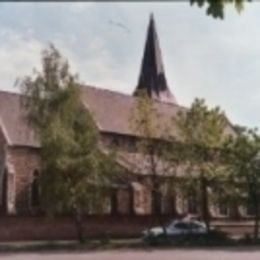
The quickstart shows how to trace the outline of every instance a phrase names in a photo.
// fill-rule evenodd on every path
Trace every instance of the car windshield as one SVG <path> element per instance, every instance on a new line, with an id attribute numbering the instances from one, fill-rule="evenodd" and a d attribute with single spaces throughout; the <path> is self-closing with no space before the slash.
<path id="1" fill-rule="evenodd" d="M 171 223 L 167 225 L 167 228 L 171 228 L 169 229 L 173 228 L 174 228 L 174 227 L 177 222 L 175 221 L 171 221 L 173 222 L 169 222 Z"/>
<path id="2" fill-rule="evenodd" d="M 167 228 L 172 229 L 172 228 L 183 229 L 198 229 L 203 227 L 203 223 L 201 223 L 194 221 L 175 221 L 177 220 L 173 221 L 167 226 Z"/>
<path id="3" fill-rule="evenodd" d="M 175 228 L 180 229 L 190 229 L 190 223 L 178 222 L 180 223 L 177 223 L 175 224 Z"/>
<path id="4" fill-rule="evenodd" d="M 197 223 L 193 222 L 192 224 L 191 222 L 191 228 L 194 229 L 198 229 L 202 227 L 203 226 L 199 223 Z"/>

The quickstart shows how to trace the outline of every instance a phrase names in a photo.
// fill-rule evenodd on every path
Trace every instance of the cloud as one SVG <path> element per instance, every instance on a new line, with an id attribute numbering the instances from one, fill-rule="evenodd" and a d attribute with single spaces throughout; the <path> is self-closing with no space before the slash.
<path id="1" fill-rule="evenodd" d="M 223 108 L 234 122 L 252 126 L 259 125 L 260 117 L 256 111 L 260 110 L 260 79 L 259 75 L 260 63 L 260 34 L 258 29 L 260 5 L 254 4 L 248 4 L 240 17 L 232 8 L 227 8 L 225 21 L 215 20 L 205 15 L 205 10 L 195 7 L 190 7 L 187 2 L 169 3 L 81 3 L 28 3 L 24 4 L 12 3 L 6 3 L 0 7 L 1 36 L 0 49 L 0 88 L 11 89 L 16 77 L 30 73 L 32 68 L 40 65 L 40 53 L 48 42 L 54 42 L 63 55 L 69 59 L 73 72 L 78 72 L 82 81 L 86 83 L 131 94 L 136 84 L 140 67 L 149 13 L 154 11 L 168 81 L 172 90 L 180 104 L 189 105 L 195 97 L 205 97 L 210 106 L 219 105 Z M 129 28 L 130 34 L 116 26 L 111 26 L 110 19 Z"/>
<path id="2" fill-rule="evenodd" d="M 94 7 L 95 4 L 92 2 L 76 2 L 74 3 L 66 3 L 66 7 L 71 11 L 77 13 L 77 14 L 85 12 L 88 9 Z"/>
<path id="3" fill-rule="evenodd" d="M 28 34 L 20 34 L 9 29 L 1 28 L 0 38 L 5 40 L 0 41 L 0 57 L 1 67 L 0 71 L 1 89 L 10 90 L 14 90 L 14 83 L 17 78 L 27 75 L 31 72 L 33 67 L 39 67 L 40 63 L 40 57 L 39 55 L 43 47 L 42 43 L 34 39 L 30 35 L 30 31 L 28 31 Z"/>
<path id="4" fill-rule="evenodd" d="M 35 39 L 32 34 L 31 30 L 24 34 L 13 30 L 2 28 L 0 36 L 4 41 L 0 42 L 0 60 L 2 65 L 0 72 L 1 89 L 12 91 L 20 91 L 14 85 L 16 79 L 27 75 L 31 75 L 33 68 L 41 69 L 41 51 L 48 46 L 47 44 Z M 104 48 L 103 43 L 99 38 L 93 38 L 91 44 L 88 45 L 88 51 L 90 54 L 85 58 L 83 58 L 71 49 L 67 45 L 62 38 L 57 37 L 51 42 L 58 48 L 62 55 L 68 59 L 72 73 L 76 73 L 80 75 L 80 80 L 86 84 L 108 88 L 114 90 L 118 90 L 118 85 L 120 91 L 125 92 L 128 86 L 124 81 L 117 79 L 115 71 L 115 64 L 113 64 L 113 59 L 108 51 Z M 70 40 L 73 42 L 77 40 L 71 36 Z"/>

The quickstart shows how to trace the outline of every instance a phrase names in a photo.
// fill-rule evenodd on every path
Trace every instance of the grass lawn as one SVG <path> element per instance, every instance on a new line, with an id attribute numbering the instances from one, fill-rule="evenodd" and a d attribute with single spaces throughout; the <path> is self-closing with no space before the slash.
<path id="1" fill-rule="evenodd" d="M 260 240 L 256 241 L 248 239 L 230 239 L 223 241 L 198 241 L 190 240 L 174 241 L 159 243 L 154 243 L 148 244 L 143 242 L 142 239 L 91 239 L 82 244 L 76 241 L 38 241 L 4 242 L 0 243 L 0 253 L 30 252 L 58 251 L 66 252 L 73 251 L 100 251 L 104 250 L 127 249 L 150 249 L 154 248 L 161 249 L 165 248 L 168 249 L 187 248 L 229 247 L 256 246 L 260 248 Z"/>

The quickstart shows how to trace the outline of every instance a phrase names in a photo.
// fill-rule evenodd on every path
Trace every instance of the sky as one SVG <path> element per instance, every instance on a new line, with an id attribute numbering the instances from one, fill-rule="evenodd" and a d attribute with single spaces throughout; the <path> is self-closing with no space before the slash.
<path id="1" fill-rule="evenodd" d="M 145 2 L 141 3 L 133 2 L 89 2 L 65 3 L 57 2 L 28 3 L 0 2 L 0 89 L 10 91 L 20 92 L 15 83 L 17 78 L 32 74 L 32 69 L 41 67 L 41 51 L 52 42 L 68 60 L 72 71 L 79 74 L 80 80 L 86 84 L 117 91 L 128 94 L 132 94 L 137 84 L 150 12 L 154 13 L 168 83 L 172 92 L 180 105 L 189 106 L 196 97 L 207 99 L 206 103 L 211 107 L 218 105 L 222 108 L 233 123 L 251 127 L 260 127 L 260 3 L 248 3 L 242 13 L 238 14 L 232 6 L 227 6 L 224 20 L 214 19 L 205 14 L 205 8 L 191 7 L 187 1 L 177 2 Z"/>

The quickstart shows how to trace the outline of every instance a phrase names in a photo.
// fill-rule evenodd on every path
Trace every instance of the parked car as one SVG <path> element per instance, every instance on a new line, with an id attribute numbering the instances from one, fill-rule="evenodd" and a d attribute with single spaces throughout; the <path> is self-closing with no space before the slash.
<path id="1" fill-rule="evenodd" d="M 208 233 L 205 223 L 195 220 L 187 220 L 183 219 L 185 220 L 173 220 L 170 224 L 165 227 L 165 231 L 162 227 L 154 227 L 150 229 L 144 230 L 143 233 L 144 238 L 152 238 L 161 237 L 166 235 L 168 237 L 175 237 L 185 235 L 203 235 Z"/>

